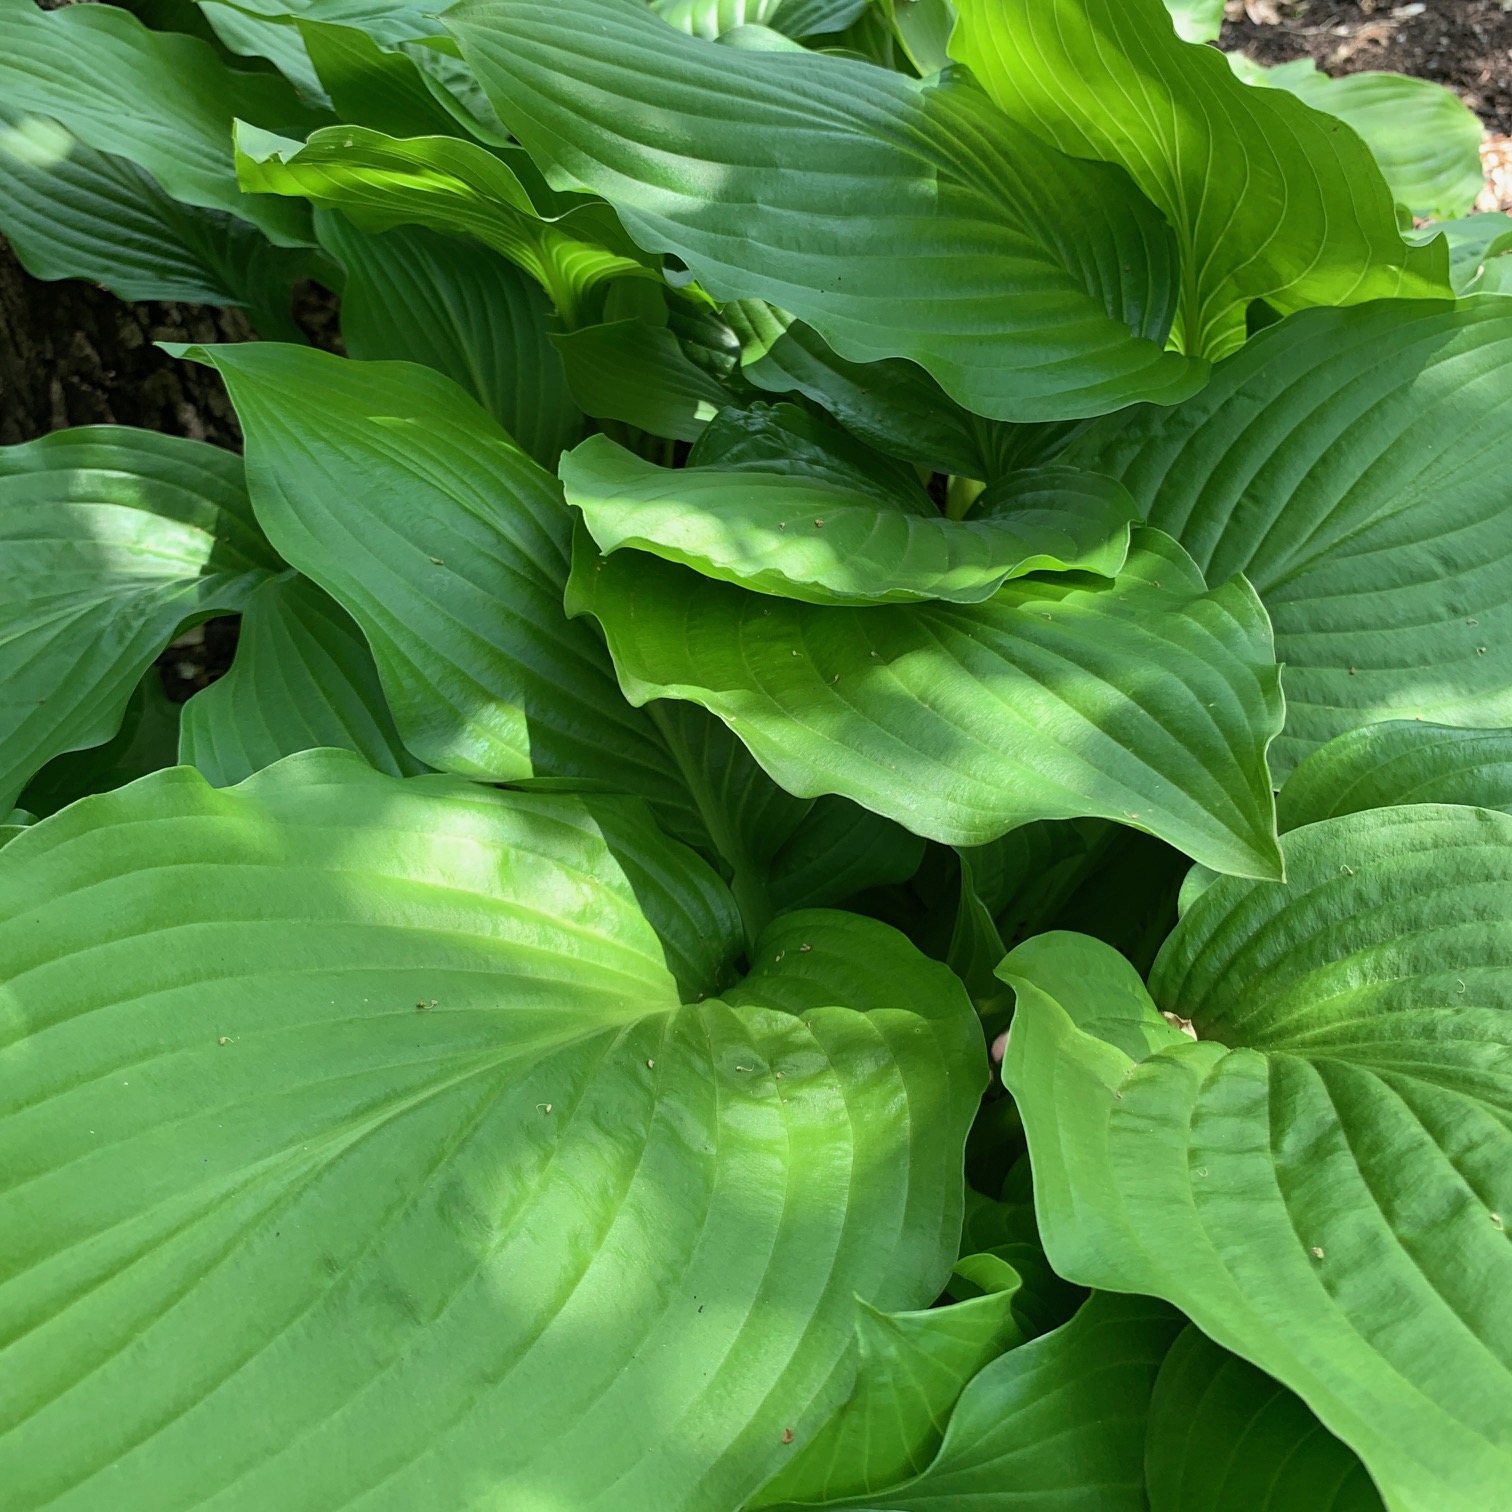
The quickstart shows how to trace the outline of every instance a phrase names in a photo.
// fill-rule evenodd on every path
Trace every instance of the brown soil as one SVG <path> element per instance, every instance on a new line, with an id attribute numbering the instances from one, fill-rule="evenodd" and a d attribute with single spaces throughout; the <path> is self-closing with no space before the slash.
<path id="1" fill-rule="evenodd" d="M 1310 56 L 1322 71 L 1335 75 L 1374 70 L 1397 70 L 1451 86 L 1494 134 L 1512 134 L 1512 11 L 1504 11 L 1498 0 L 1430 0 L 1426 3 L 1404 4 L 1396 0 L 1231 0 L 1220 44 L 1226 50 L 1238 50 L 1266 65 Z"/>

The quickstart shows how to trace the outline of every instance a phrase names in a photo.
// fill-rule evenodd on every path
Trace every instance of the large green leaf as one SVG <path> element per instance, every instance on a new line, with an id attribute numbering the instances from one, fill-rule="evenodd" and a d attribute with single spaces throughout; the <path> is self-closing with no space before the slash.
<path id="1" fill-rule="evenodd" d="M 716 999 L 736 940 L 733 907 L 712 874 L 621 801 L 493 792 L 448 779 L 381 777 L 349 755 L 311 752 L 221 792 L 182 769 L 85 802 L 18 836 L 0 854 L 0 953 L 7 962 L 0 1296 L 6 1394 L 0 1408 L 0 1470 L 15 1512 L 59 1503 L 110 1512 L 367 1507 L 422 1512 L 494 1505 L 689 1512 L 735 1508 L 846 1395 L 855 1297 L 884 1310 L 923 1305 L 950 1270 L 961 1212 L 960 1149 L 985 1074 L 978 1031 L 956 983 L 885 926 L 846 915 L 806 914 L 801 927 L 875 963 L 878 995 L 852 1002 L 796 951 L 816 1004 L 800 1015 L 766 1003 L 758 981 L 739 1007 Z"/>
<path id="2" fill-rule="evenodd" d="M 1080 1512 L 1146 1512 L 1144 1456 L 1147 1413 L 1158 1370 L 1180 1323 L 1170 1310 L 1146 1299 L 1099 1294 L 1089 1300 L 1069 1324 L 1000 1356 L 976 1375 L 957 1402 L 938 1454 L 922 1474 L 891 1489 L 822 1504 L 864 1512 L 1030 1512 L 1063 1507 Z"/>
<path id="3" fill-rule="evenodd" d="M 201 349 L 223 375 L 247 436 L 247 476 L 258 518 L 285 559 L 331 594 L 355 619 L 372 648 L 389 706 L 406 747 L 433 767 L 485 780 L 562 777 L 601 781 L 683 811 L 687 792 L 650 719 L 624 705 L 602 644 L 587 625 L 567 623 L 561 601 L 567 566 L 569 518 L 556 482 L 528 459 L 471 399 L 440 373 L 408 363 L 355 362 L 306 348 L 252 343 Z"/>
<path id="4" fill-rule="evenodd" d="M 989 1255 L 975 1255 L 958 1264 L 990 1282 L 980 1295 L 951 1305 L 904 1313 L 887 1313 L 863 1303 L 857 1310 L 857 1376 L 849 1399 L 792 1461 L 748 1505 L 751 1509 L 793 1502 L 809 1504 L 879 1493 L 922 1472 L 938 1452 L 952 1410 L 971 1378 L 998 1356 L 1024 1340 L 1024 1332 L 1013 1308 L 1023 1280 L 1011 1266 Z"/>
<path id="5" fill-rule="evenodd" d="M 1124 480 L 1152 523 L 1176 536 L 1213 580 L 1243 571 L 1262 596 L 1275 624 L 1278 657 L 1286 667 L 1287 728 L 1271 754 L 1276 777 L 1282 778 L 1312 749 L 1347 729 L 1381 720 L 1418 718 L 1453 725 L 1512 725 L 1512 601 L 1505 588 L 1512 561 L 1512 501 L 1501 479 L 1512 463 L 1512 387 L 1504 380 L 1512 353 L 1512 306 L 1490 298 L 1447 304 L 1383 303 L 1360 309 L 1306 312 L 1263 332 L 1222 367 L 1199 399 L 1167 412 L 1144 411 L 1099 423 L 1067 458 Z"/>
<path id="6" fill-rule="evenodd" d="M 1236 75 L 1247 84 L 1286 90 L 1307 105 L 1340 118 L 1366 142 L 1395 198 L 1418 216 L 1444 218 L 1467 215 L 1485 185 L 1480 153 L 1483 130 L 1478 117 L 1448 88 L 1431 80 L 1387 72 L 1366 72 L 1330 79 L 1307 57 L 1267 69 L 1236 53 L 1227 55 Z"/>
<path id="7" fill-rule="evenodd" d="M 603 625 L 625 694 L 638 704 L 657 697 L 691 698 L 724 719 L 782 786 L 798 794 L 840 793 L 925 835 L 952 844 L 979 844 L 1036 818 L 1101 815 L 1155 832 L 1198 859 L 1246 875 L 1277 875 L 1272 795 L 1263 752 L 1283 714 L 1265 614 L 1242 580 L 1209 591 L 1176 543 L 1155 532 L 1140 531 L 1125 569 L 1113 584 L 1077 575 L 1016 579 L 985 604 L 833 608 L 754 594 L 638 552 L 597 556 L 581 538 L 569 587 L 569 610 L 592 615 Z"/>
<path id="8" fill-rule="evenodd" d="M 123 299 L 180 301 L 245 307 L 261 334 L 273 340 L 298 337 L 289 312 L 292 283 L 305 272 L 305 253 L 276 247 L 242 219 L 181 204 L 131 161 L 87 147 L 55 121 L 23 114 L 0 102 L 0 228 L 28 273 L 46 280 L 81 278 L 102 285 Z"/>
<path id="9" fill-rule="evenodd" d="M 1460 729 L 1413 721 L 1390 721 L 1345 733 L 1313 753 L 1289 775 L 1277 799 L 1282 828 L 1291 829 L 1339 815 L 1399 804 L 1448 803 L 1487 807 L 1512 812 L 1512 731 Z"/>
<path id="10" fill-rule="evenodd" d="M 660 468 L 600 435 L 563 457 L 560 471 L 569 503 L 578 507 L 602 552 L 632 548 L 697 569 L 701 574 L 769 594 L 816 604 L 881 604 L 938 600 L 969 605 L 987 600 L 1008 580 L 1033 572 L 1077 569 L 1112 577 L 1126 560 L 1133 503 L 1119 484 L 1061 467 L 1008 479 L 995 491 L 1001 506 L 979 518 L 950 521 L 927 505 L 916 513 L 876 492 L 788 473 L 706 467 Z"/>
<path id="11" fill-rule="evenodd" d="M 0 97 L 9 111 L 51 119 L 89 148 L 133 161 L 174 198 L 191 205 L 221 210 L 253 223 L 278 245 L 301 245 L 310 242 L 308 213 L 302 206 L 246 197 L 238 191 L 231 149 L 231 125 L 238 116 L 274 129 L 303 131 L 328 119 L 304 108 L 287 83 L 273 74 L 233 72 L 202 40 L 178 34 L 151 32 L 126 11 L 103 5 L 72 6 L 46 13 L 29 0 L 0 0 Z"/>
<path id="12" fill-rule="evenodd" d="M 1180 1334 L 1161 1367 L 1150 1408 L 1145 1460 L 1151 1512 L 1375 1512 L 1381 1512 L 1383 1503 L 1357 1457 L 1328 1432 L 1294 1394 L 1189 1326 Z"/>
<path id="13" fill-rule="evenodd" d="M 928 369 L 954 398 L 986 415 L 1041 420 L 1101 413 L 1138 399 L 1173 401 L 1201 383 L 1205 368 L 1163 348 L 1178 291 L 1171 232 L 1118 171 L 1067 159 L 1003 117 L 968 83 L 923 84 L 854 60 L 801 52 L 749 52 L 680 36 L 637 0 L 465 0 L 444 18 L 503 118 L 559 187 L 586 187 L 604 195 L 642 246 L 679 255 L 714 298 L 764 298 L 812 324 L 841 355 L 853 361 L 909 356 Z"/>
<path id="14" fill-rule="evenodd" d="M 1024 128 L 1071 155 L 1120 164 L 1164 214 L 1178 237 L 1183 283 L 1176 338 L 1187 353 L 1220 358 L 1244 343 L 1249 302 L 1262 298 L 1281 311 L 1398 296 L 1448 296 L 1447 254 L 1441 246 L 1409 247 L 1399 234 L 1392 198 L 1367 148 L 1353 133 L 1281 90 L 1256 90 L 1240 83 L 1215 49 L 1179 40 L 1161 0 L 960 0 L 961 20 L 950 42 L 954 56 L 969 64 L 992 98 Z"/>
<path id="15" fill-rule="evenodd" d="M 102 426 L 57 432 L 34 442 L 0 449 L 0 536 L 6 569 L 0 580 L 0 810 L 8 810 L 27 781 L 52 756 L 106 742 L 118 729 L 137 682 L 181 626 L 241 607 L 257 582 L 280 565 L 251 517 L 239 458 L 209 445 L 121 427 Z"/>
<path id="16" fill-rule="evenodd" d="M 216 787 L 234 784 L 288 755 L 317 747 L 356 750 L 372 767 L 397 775 L 414 775 L 426 768 L 403 748 L 385 703 L 373 657 L 357 627 L 335 602 L 309 581 L 289 572 L 264 583 L 246 602 L 234 663 L 224 676 L 191 698 L 184 709 L 179 754 L 183 763 L 197 767 Z"/>
<path id="17" fill-rule="evenodd" d="M 658 277 L 625 236 L 612 211 L 601 204 L 583 204 L 560 215 L 541 213 L 514 169 L 501 156 L 478 144 L 452 136 L 432 136 L 401 140 L 361 126 L 338 126 L 314 132 L 305 142 L 290 140 L 239 121 L 236 128 L 236 166 L 240 184 L 255 204 L 259 196 L 294 196 L 343 213 L 365 232 L 415 225 L 479 240 L 535 277 L 569 325 L 579 322 L 587 295 L 604 281 L 627 275 Z"/>
<path id="18" fill-rule="evenodd" d="M 359 359 L 412 361 L 434 368 L 468 391 L 533 459 L 554 472 L 561 451 L 579 438 L 584 422 L 569 393 L 562 363 L 548 336 L 550 308 L 539 288 L 511 264 L 478 253 L 470 244 L 411 226 L 373 234 L 359 232 L 337 213 L 317 212 L 316 227 L 321 243 L 344 267 L 346 274 L 340 310 L 342 336 L 348 355 Z"/>
<path id="19" fill-rule="evenodd" d="M 1298 1392 L 1328 1428 L 1361 1456 L 1392 1512 L 1485 1512 L 1512 1481 L 1512 1329 L 1505 1304 L 1512 1268 L 1512 816 L 1464 806 L 1416 805 L 1355 813 L 1286 834 L 1287 885 L 1218 879 L 1191 901 L 1144 987 L 1124 960 L 1080 935 L 1046 935 L 1019 948 L 1002 967 L 1019 996 L 1004 1069 L 1029 1137 L 1041 1234 L 1056 1270 L 1085 1284 L 1151 1293 L 1176 1302 L 1205 1333 Z M 1195 1041 L 1162 1014 L 1191 1023 Z"/>

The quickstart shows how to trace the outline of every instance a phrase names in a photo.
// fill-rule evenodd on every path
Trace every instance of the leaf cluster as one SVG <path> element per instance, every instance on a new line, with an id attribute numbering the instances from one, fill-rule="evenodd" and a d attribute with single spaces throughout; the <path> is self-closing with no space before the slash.
<path id="1" fill-rule="evenodd" d="M 245 455 L 118 426 L 68 430 L 0 450 L 0 1493 L 13 1512 L 747 1512 L 822 1507 L 894 1512 L 1494 1512 L 1512 1488 L 1512 311 L 1506 218 L 1475 214 L 1477 124 L 1437 85 L 1224 58 L 1211 0 L 211 0 L 40 8 L 0 0 L 0 229 L 35 276 L 244 308 L 262 340 L 177 351 L 220 372 L 245 435 Z M 154 664 L 228 616 L 240 626 L 230 671 L 177 706 Z M 311 280 L 340 297 L 339 351 L 308 344 L 292 299 Z"/>

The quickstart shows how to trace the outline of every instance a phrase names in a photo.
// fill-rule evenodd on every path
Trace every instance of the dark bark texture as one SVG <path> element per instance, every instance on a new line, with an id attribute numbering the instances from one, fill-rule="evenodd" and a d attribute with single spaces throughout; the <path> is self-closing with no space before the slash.
<path id="1" fill-rule="evenodd" d="M 98 423 L 122 423 L 203 440 L 240 450 L 241 434 L 220 377 L 210 369 L 173 359 L 153 344 L 159 341 L 238 341 L 254 334 L 239 311 L 170 303 L 127 304 L 99 287 L 77 281 L 41 282 L 27 274 L 0 238 L 0 444 L 16 444 L 64 427 Z"/>

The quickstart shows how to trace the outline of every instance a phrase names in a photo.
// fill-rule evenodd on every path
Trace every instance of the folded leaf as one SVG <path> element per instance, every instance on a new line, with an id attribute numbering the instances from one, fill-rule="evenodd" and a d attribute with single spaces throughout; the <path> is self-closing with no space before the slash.
<path id="1" fill-rule="evenodd" d="M 357 752 L 374 768 L 397 775 L 414 775 L 426 768 L 404 749 L 385 703 L 373 657 L 358 628 L 335 602 L 309 581 L 288 572 L 265 582 L 246 601 L 234 663 L 225 675 L 190 699 L 184 710 L 179 756 L 219 787 L 236 783 L 290 754 L 317 748 L 342 748 Z"/>
<path id="2" fill-rule="evenodd" d="M 587 187 L 609 199 L 641 246 L 678 255 L 715 299 L 763 298 L 809 322 L 849 361 L 908 356 L 927 368 L 953 398 L 985 415 L 1040 420 L 1101 413 L 1140 398 L 1170 402 L 1200 385 L 1204 367 L 1163 349 L 1177 294 L 1174 249 L 1167 227 L 1120 173 L 1067 159 L 1003 117 L 966 83 L 925 84 L 852 60 L 803 52 L 752 53 L 680 36 L 637 0 L 463 0 L 445 18 L 501 116 L 560 188 Z"/>
<path id="3" fill-rule="evenodd" d="M 451 135 L 400 140 L 360 126 L 338 126 L 315 132 L 302 144 L 239 122 L 236 128 L 236 165 L 239 182 L 254 204 L 262 195 L 303 197 L 322 208 L 339 210 L 365 232 L 415 225 L 481 241 L 535 277 L 569 325 L 578 322 L 586 294 L 606 280 L 625 275 L 659 277 L 628 242 L 612 211 L 600 204 L 581 205 L 555 218 L 540 214 L 520 178 L 498 153 Z"/>
<path id="4" fill-rule="evenodd" d="M 44 12 L 29 0 L 0 0 L 0 96 L 8 110 L 52 119 L 89 148 L 129 160 L 149 174 L 168 195 L 187 204 L 225 211 L 257 226 L 277 245 L 306 245 L 310 242 L 308 213 L 303 207 L 245 197 L 237 188 L 229 134 L 237 116 L 275 130 L 304 131 L 329 119 L 302 105 L 287 82 L 269 73 L 241 73 L 228 68 L 206 43 L 185 35 L 150 31 L 128 12 L 101 4 Z"/>
<path id="5" fill-rule="evenodd" d="M 724 719 L 783 788 L 801 795 L 838 792 L 920 834 L 952 844 L 981 844 L 1036 818 L 1102 815 L 1154 832 L 1199 860 L 1246 875 L 1277 875 L 1272 796 L 1263 753 L 1283 714 L 1264 612 L 1242 580 L 1209 591 L 1179 548 L 1158 533 L 1140 531 L 1124 571 L 1112 584 L 1075 576 L 1016 579 L 985 604 L 833 608 L 750 593 L 637 552 L 600 557 L 580 538 L 568 592 L 569 611 L 594 615 L 604 629 L 625 694 L 637 704 L 656 697 L 691 698 Z"/>
<path id="6" fill-rule="evenodd" d="M 297 338 L 290 312 L 292 283 L 304 274 L 307 258 L 304 251 L 274 247 L 258 230 L 232 215 L 180 204 L 133 162 L 86 146 L 55 121 L 25 114 L 0 103 L 0 230 L 27 271 L 44 280 L 78 278 L 101 284 L 122 299 L 179 301 L 244 307 L 260 333 L 271 340 Z"/>
<path id="7" fill-rule="evenodd" d="M 1307 57 L 1267 69 L 1236 52 L 1226 55 L 1237 76 L 1249 85 L 1284 89 L 1309 106 L 1342 119 L 1369 147 L 1395 199 L 1418 216 L 1444 218 L 1468 215 L 1485 183 L 1479 151 L 1483 132 L 1479 118 L 1447 87 L 1427 79 L 1388 72 L 1367 72 L 1330 79 Z"/>
<path id="8" fill-rule="evenodd" d="M 1286 834 L 1287 886 L 1218 878 L 1190 902 L 1144 988 L 1123 958 L 1079 935 L 1047 935 L 1018 948 L 1002 969 L 1019 996 L 1004 1072 L 1025 1120 L 1044 1246 L 1058 1271 L 1085 1284 L 1154 1293 L 1177 1303 L 1207 1335 L 1296 1391 L 1329 1429 L 1361 1456 L 1392 1512 L 1484 1512 L 1512 1477 L 1512 1337 L 1503 1300 L 1512 1281 L 1512 1073 L 1512 817 L 1482 809 L 1416 804 L 1335 818 Z M 1162 1015 L 1191 1023 L 1195 1041 Z"/>
<path id="9" fill-rule="evenodd" d="M 346 274 L 340 309 L 342 338 L 348 355 L 362 360 L 404 360 L 434 368 L 468 391 L 534 460 L 554 472 L 562 450 L 580 437 L 584 422 L 568 390 L 562 364 L 549 338 L 550 305 L 537 286 L 515 266 L 479 254 L 467 243 L 411 226 L 373 234 L 359 232 L 338 213 L 316 212 L 316 230 L 322 246 L 343 265 Z"/>
<path id="10" fill-rule="evenodd" d="M 1079 569 L 1112 577 L 1127 557 L 1130 520 L 1138 513 L 1120 485 L 1066 469 L 1014 478 L 1022 501 L 1004 496 L 1000 514 L 961 521 L 906 510 L 867 493 L 788 474 L 658 467 L 599 435 L 564 457 L 560 468 L 568 502 L 582 510 L 589 530 L 602 552 L 633 548 L 693 568 L 708 577 L 812 604 L 884 604 L 936 600 L 973 605 L 989 598 L 1008 580 L 1033 572 Z"/>
<path id="11" fill-rule="evenodd" d="M 1512 393 L 1504 379 L 1512 353 L 1512 308 L 1496 298 L 1449 304 L 1386 303 L 1350 310 L 1306 312 L 1263 332 L 1220 369 L 1201 398 L 1167 412 L 1142 411 L 1102 422 L 1068 452 L 1067 461 L 1122 479 L 1153 524 L 1179 538 L 1212 581 L 1243 571 L 1260 594 L 1275 624 L 1278 657 L 1286 666 L 1287 728 L 1271 754 L 1278 781 L 1315 747 L 1351 728 L 1384 720 L 1417 718 L 1452 725 L 1512 726 L 1512 602 L 1505 588 L 1512 565 L 1512 498 L 1501 481 L 1512 463 Z"/>
<path id="12" fill-rule="evenodd" d="M 490 791 L 443 778 L 397 782 L 340 753 L 307 753 L 222 792 L 183 769 L 83 803 L 13 839 L 0 854 L 0 953 L 7 962 L 0 1291 L 5 1383 L 0 1460 L 9 1506 L 31 1512 L 64 1495 L 81 1509 L 139 1512 L 217 1500 L 230 1512 L 363 1500 L 377 1512 L 452 1512 L 466 1500 L 639 1512 L 715 1512 L 739 1505 L 844 1398 L 856 1298 L 887 1311 L 924 1305 L 950 1268 L 961 1215 L 961 1146 L 984 1076 L 979 1033 L 957 984 L 890 929 L 855 916 L 803 915 L 811 936 L 876 963 L 879 994 L 861 1003 L 837 996 L 803 954 L 820 1006 L 797 1013 L 715 999 L 736 943 L 733 906 L 710 872 L 622 801 Z"/>
<path id="13" fill-rule="evenodd" d="M 248 505 L 240 458 L 209 445 L 122 427 L 101 426 L 62 431 L 26 444 L 0 448 L 0 534 L 7 571 L 0 578 L 0 648 L 6 673 L 0 681 L 0 809 L 8 809 L 32 775 L 52 756 L 105 742 L 117 731 L 139 679 L 181 628 L 212 615 L 237 611 L 260 580 L 281 565 L 259 532 Z"/>
<path id="14" fill-rule="evenodd" d="M 435 768 L 489 781 L 542 777 L 586 779 L 635 792 L 680 812 L 687 808 L 687 791 L 650 720 L 624 704 L 603 646 L 588 626 L 567 623 L 561 605 L 571 522 L 558 489 L 463 392 L 437 372 L 407 363 L 353 362 L 306 348 L 252 343 L 197 350 L 223 374 L 246 434 L 249 484 L 258 518 L 286 560 L 328 592 L 357 622 L 372 649 L 389 707 L 407 749 Z"/>
<path id="15" fill-rule="evenodd" d="M 1001 1356 L 976 1375 L 955 1406 L 939 1453 L 922 1475 L 886 1491 L 823 1503 L 828 1508 L 875 1512 L 1010 1512 L 1054 1506 L 1109 1512 L 1145 1512 L 1144 1463 L 1146 1420 L 1157 1372 L 1180 1323 L 1168 1308 L 1144 1298 L 1097 1294 L 1085 1304 L 1070 1323 Z"/>
<path id="16" fill-rule="evenodd" d="M 748 1505 L 751 1509 L 795 1502 L 809 1504 L 879 1493 L 922 1472 L 938 1452 L 950 1414 L 964 1388 L 981 1369 L 1025 1338 L 1013 1307 L 1023 1280 L 1011 1267 L 988 1256 L 973 1256 L 961 1264 L 991 1273 L 992 1288 L 966 1301 L 915 1312 L 887 1313 L 862 1303 L 858 1308 L 856 1381 L 849 1399 L 791 1462 Z"/>
<path id="17" fill-rule="evenodd" d="M 1122 165 L 1175 228 L 1184 285 L 1176 330 L 1180 348 L 1194 355 L 1221 358 L 1244 343 L 1249 302 L 1262 298 L 1281 311 L 1398 296 L 1449 296 L 1446 254 L 1440 246 L 1408 247 L 1399 234 L 1391 195 L 1367 148 L 1352 132 L 1280 90 L 1255 90 L 1241 84 L 1215 49 L 1179 40 L 1159 0 L 960 0 L 961 21 L 951 39 L 952 55 L 970 66 L 995 102 L 1021 126 L 1067 154 Z"/>
<path id="18" fill-rule="evenodd" d="M 441 89 L 434 88 L 414 58 L 402 52 L 386 50 L 365 31 L 349 25 L 300 20 L 295 36 L 301 38 L 321 83 L 340 119 L 376 128 L 398 138 L 425 137 L 448 134 L 462 135 L 462 112 Z"/>
<path id="19" fill-rule="evenodd" d="M 1459 729 L 1413 721 L 1392 721 L 1347 732 L 1311 754 L 1287 779 L 1277 799 L 1282 829 L 1292 829 L 1334 816 L 1400 804 L 1446 803 L 1488 807 L 1512 812 L 1512 731 Z"/>
<path id="20" fill-rule="evenodd" d="M 1354 1512 L 1382 1512 L 1382 1501 L 1357 1457 L 1325 1430 L 1299 1398 L 1189 1325 L 1179 1336 L 1162 1365 L 1151 1404 L 1146 1455 L 1151 1512 Z"/>

